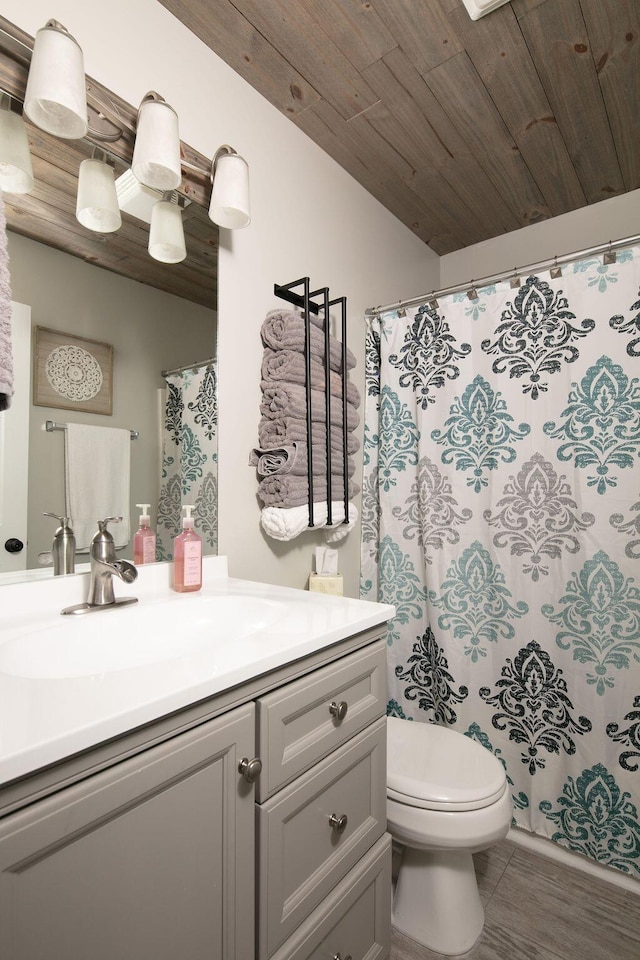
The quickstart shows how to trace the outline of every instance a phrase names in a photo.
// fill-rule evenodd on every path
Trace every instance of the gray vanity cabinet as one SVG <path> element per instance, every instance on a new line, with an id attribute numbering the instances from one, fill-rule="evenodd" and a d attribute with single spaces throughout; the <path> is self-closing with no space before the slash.
<path id="1" fill-rule="evenodd" d="M 254 704 L 249 703 L 64 789 L 0 821 L 0 957 L 4 960 L 192 960 L 254 960 L 254 790 L 237 774 L 240 759 L 253 756 L 255 735 Z"/>
<path id="2" fill-rule="evenodd" d="M 389 956 L 391 851 L 386 821 L 386 642 L 381 640 L 258 699 L 258 738 L 263 767 L 258 789 L 258 960 L 313 960 L 317 957 L 381 960 Z"/>
<path id="3" fill-rule="evenodd" d="M 391 839 L 386 832 L 386 644 L 377 627 L 370 629 L 204 700 L 0 788 L 0 960 L 344 960 L 387 960 L 390 950 Z"/>

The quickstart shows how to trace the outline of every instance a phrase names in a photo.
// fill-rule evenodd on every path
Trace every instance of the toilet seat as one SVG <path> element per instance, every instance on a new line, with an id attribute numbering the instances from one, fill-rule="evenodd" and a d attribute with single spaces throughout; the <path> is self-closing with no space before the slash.
<path id="1" fill-rule="evenodd" d="M 496 803 L 504 794 L 507 788 L 505 772 L 501 762 L 488 750 L 475 741 L 457 731 L 431 723 L 407 722 L 395 717 L 387 717 L 387 795 L 389 799 L 413 807 L 454 812 L 478 810 Z"/>

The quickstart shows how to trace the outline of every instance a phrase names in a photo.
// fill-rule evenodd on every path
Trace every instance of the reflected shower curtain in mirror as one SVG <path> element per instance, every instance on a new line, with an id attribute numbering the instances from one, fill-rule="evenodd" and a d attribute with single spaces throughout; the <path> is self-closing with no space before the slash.
<path id="1" fill-rule="evenodd" d="M 182 529 L 182 505 L 192 504 L 196 531 L 203 539 L 203 554 L 217 554 L 218 483 L 217 420 L 217 377 L 214 363 L 209 363 L 166 375 L 167 397 L 164 417 L 162 473 L 157 522 L 157 560 L 168 560 L 173 558 L 173 539 Z"/>
<path id="2" fill-rule="evenodd" d="M 373 320 L 367 334 L 367 386 L 363 484 L 361 597 L 395 604 L 397 613 L 388 629 L 389 713 L 407 719 L 449 725 L 493 751 L 505 767 L 513 799 L 515 825 L 640 880 L 640 251 L 634 246 L 617 252 L 617 263 L 605 265 L 599 256 L 567 264 L 555 280 L 547 272 L 522 278 L 519 288 L 507 280 L 479 288 L 473 301 L 463 292 L 402 312 L 390 311 Z"/>

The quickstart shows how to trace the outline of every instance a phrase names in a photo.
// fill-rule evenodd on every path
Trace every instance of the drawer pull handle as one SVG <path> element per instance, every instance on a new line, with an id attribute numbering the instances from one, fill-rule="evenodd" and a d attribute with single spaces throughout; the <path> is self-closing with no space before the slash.
<path id="1" fill-rule="evenodd" d="M 341 701 L 337 703 L 334 700 L 329 707 L 329 711 L 332 717 L 334 717 L 338 722 L 342 722 L 347 714 L 348 706 L 347 701 Z"/>
<path id="2" fill-rule="evenodd" d="M 238 765 L 239 772 L 248 783 L 254 783 L 258 778 L 262 769 L 262 761 L 256 757 L 252 759 L 243 758 Z"/>
<path id="3" fill-rule="evenodd" d="M 348 819 L 346 814 L 339 816 L 335 814 L 331 814 L 329 818 L 329 822 L 332 828 L 337 834 L 341 834 L 345 829 L 347 825 Z"/>
<path id="4" fill-rule="evenodd" d="M 340 953 L 336 953 L 334 956 L 333 960 L 352 960 L 352 959 L 351 955 L 347 955 L 344 959 Z"/>

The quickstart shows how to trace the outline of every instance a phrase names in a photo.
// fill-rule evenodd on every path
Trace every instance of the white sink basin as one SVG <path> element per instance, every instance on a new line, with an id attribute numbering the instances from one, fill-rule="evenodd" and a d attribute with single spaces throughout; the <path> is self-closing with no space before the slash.
<path id="1" fill-rule="evenodd" d="M 225 595 L 174 598 L 166 601 L 140 603 L 125 607 L 96 611 L 80 616 L 65 617 L 44 627 L 29 629 L 26 625 L 0 646 L 0 673 L 32 679 L 65 679 L 123 671 L 196 656 L 212 651 L 222 640 L 231 643 L 270 626 L 283 615 L 284 605 L 276 601 L 244 596 Z"/>

